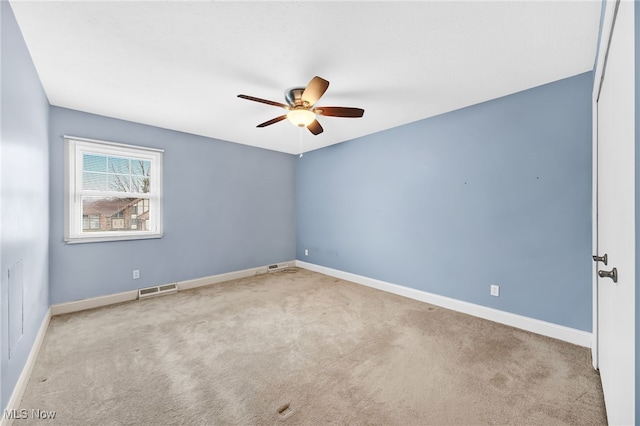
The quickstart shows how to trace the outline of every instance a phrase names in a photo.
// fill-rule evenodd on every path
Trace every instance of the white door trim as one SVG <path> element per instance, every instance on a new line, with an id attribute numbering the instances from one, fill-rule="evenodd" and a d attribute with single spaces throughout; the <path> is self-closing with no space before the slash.
<path id="1" fill-rule="evenodd" d="M 608 1 L 605 6 L 602 30 L 601 36 L 598 48 L 599 54 L 594 72 L 594 84 L 592 94 L 592 250 L 593 254 L 601 255 L 597 252 L 598 248 L 598 199 L 598 105 L 597 103 L 601 88 L 606 67 L 606 60 L 608 53 L 608 49 L 615 23 L 615 17 L 620 0 Z M 592 270 L 592 335 L 593 339 L 592 350 L 592 362 L 594 369 L 599 369 L 598 344 L 598 282 L 596 274 L 598 266 L 595 261 Z"/>

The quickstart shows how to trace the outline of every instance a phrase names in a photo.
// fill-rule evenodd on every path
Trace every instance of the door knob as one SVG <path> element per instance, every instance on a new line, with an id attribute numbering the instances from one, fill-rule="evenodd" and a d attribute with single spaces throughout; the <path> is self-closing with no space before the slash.
<path id="1" fill-rule="evenodd" d="M 603 262 L 606 266 L 608 262 L 608 257 L 606 253 L 605 252 L 604 256 L 600 256 L 594 255 L 592 257 L 595 263 L 596 262 Z"/>
<path id="2" fill-rule="evenodd" d="M 616 282 L 617 284 L 618 277 L 617 270 L 618 269 L 614 267 L 611 271 L 600 270 L 598 273 L 599 277 L 604 278 L 611 278 L 615 284 Z"/>

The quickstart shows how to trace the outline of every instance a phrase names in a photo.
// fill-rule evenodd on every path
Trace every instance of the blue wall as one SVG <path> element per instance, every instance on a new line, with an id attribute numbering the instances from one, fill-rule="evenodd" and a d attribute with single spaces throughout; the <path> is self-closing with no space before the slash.
<path id="1" fill-rule="evenodd" d="M 50 115 L 51 203 L 50 260 L 51 304 L 81 299 L 196 278 L 295 259 L 295 181 L 295 157 L 291 155 L 158 128 L 52 106 Z M 159 239 L 67 245 L 64 241 L 64 153 L 63 134 L 164 149 L 164 237 Z M 141 279 L 132 280 L 133 269 L 140 269 Z"/>
<path id="2" fill-rule="evenodd" d="M 0 240 L 0 270 L 1 274 L 0 293 L 0 339 L 1 343 L 0 358 L 1 394 L 0 408 L 4 410 L 32 347 L 49 305 L 48 280 L 48 242 L 49 228 L 48 215 L 49 201 L 48 120 L 49 104 L 10 6 L 6 1 L 1 1 L 1 77 L 0 182 L 1 193 Z M 8 270 L 22 259 L 23 264 L 22 283 L 23 308 L 23 333 L 9 359 L 8 339 L 9 325 L 19 337 L 20 323 L 9 324 L 8 301 Z M 18 310 L 22 307 L 12 305 L 12 309 Z"/>
<path id="3" fill-rule="evenodd" d="M 591 256 L 591 106 L 592 72 L 587 73 L 470 107 L 308 153 L 297 161 L 296 180 L 297 259 L 586 331 L 592 329 Z M 490 283 L 502 286 L 499 298 L 489 296 Z"/>

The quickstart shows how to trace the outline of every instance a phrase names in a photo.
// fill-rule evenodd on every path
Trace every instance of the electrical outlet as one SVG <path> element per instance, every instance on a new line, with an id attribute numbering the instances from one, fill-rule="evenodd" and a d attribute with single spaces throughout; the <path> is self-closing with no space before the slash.
<path id="1" fill-rule="evenodd" d="M 306 257 L 307 256 L 308 256 L 309 251 L 307 250 L 309 249 L 305 249 L 304 253 Z"/>
<path id="2" fill-rule="evenodd" d="M 133 270 L 133 279 L 139 279 L 140 277 L 140 271 L 138 270 Z"/>
<path id="3" fill-rule="evenodd" d="M 495 296 L 498 297 L 499 295 L 499 286 L 497 285 L 491 285 L 490 288 L 490 292 L 491 296 Z"/>

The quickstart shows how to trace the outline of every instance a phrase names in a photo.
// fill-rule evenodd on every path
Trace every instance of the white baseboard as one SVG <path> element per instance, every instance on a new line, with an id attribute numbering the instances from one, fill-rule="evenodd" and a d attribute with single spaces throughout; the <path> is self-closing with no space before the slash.
<path id="1" fill-rule="evenodd" d="M 125 292 L 102 296 L 75 301 L 58 304 L 51 306 L 51 315 L 53 316 L 106 306 L 119 303 L 136 300 L 138 297 L 138 290 L 134 290 Z M 178 291 L 182 291 L 190 289 L 219 283 L 232 280 L 251 276 L 268 272 L 268 265 L 264 266 L 210 276 L 194 279 L 177 282 Z M 288 265 L 293 266 L 296 261 L 279 262 L 278 265 Z"/>
<path id="2" fill-rule="evenodd" d="M 268 265 L 265 266 L 253 268 L 232 272 L 210 276 L 206 277 L 183 281 L 177 283 L 179 291 L 215 284 L 223 282 L 247 277 L 268 272 Z M 294 266 L 295 261 L 292 261 L 277 263 L 277 265 L 286 265 Z"/>
<path id="3" fill-rule="evenodd" d="M 499 310 L 430 293 L 419 290 L 334 269 L 302 261 L 296 260 L 295 265 L 299 267 L 363 285 L 405 297 L 428 303 L 445 308 L 507 325 L 581 346 L 591 348 L 592 344 L 592 333 L 587 332 Z"/>
<path id="4" fill-rule="evenodd" d="M 5 410 L 19 410 L 19 406 L 27 386 L 39 352 L 45 337 L 52 314 L 51 311 L 51 307 L 49 307 L 46 312 L 41 324 L 30 352 L 23 369 L 14 388 L 13 392 Z M 0 418 L 0 426 L 10 426 L 14 420 L 5 418 L 3 411 Z"/>
<path id="5" fill-rule="evenodd" d="M 138 291 L 135 290 L 125 292 L 102 296 L 86 299 L 58 304 L 52 305 L 51 310 L 52 316 L 76 312 L 114 304 L 136 300 L 138 296 Z"/>

